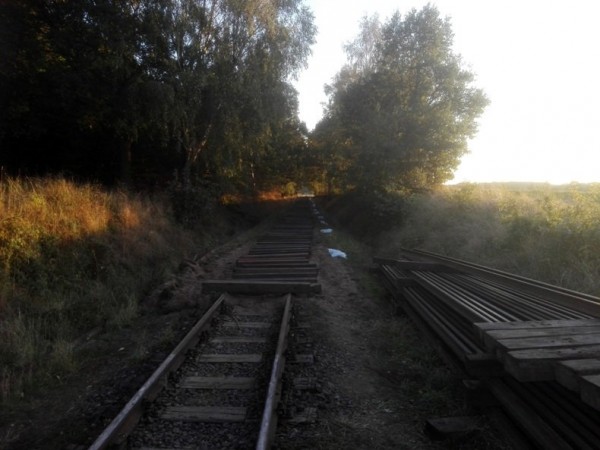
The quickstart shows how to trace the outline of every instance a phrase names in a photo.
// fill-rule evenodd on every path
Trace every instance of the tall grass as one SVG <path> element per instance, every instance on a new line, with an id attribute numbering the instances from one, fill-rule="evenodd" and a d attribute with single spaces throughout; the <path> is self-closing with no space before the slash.
<path id="1" fill-rule="evenodd" d="M 480 263 L 591 294 L 600 295 L 600 185 L 574 185 L 555 187 L 548 185 L 515 186 L 463 184 L 445 187 L 434 193 L 415 195 L 404 201 L 404 221 L 382 237 L 382 251 L 389 255 L 397 254 L 400 247 L 419 248 Z"/>
<path id="2" fill-rule="evenodd" d="M 176 226 L 167 200 L 151 199 L 120 192 L 108 192 L 97 186 L 89 184 L 79 185 L 61 178 L 33 179 L 8 178 L 0 183 L 0 397 L 4 400 L 16 394 L 23 395 L 32 381 L 74 370 L 78 364 L 74 355 L 74 342 L 78 336 L 96 326 L 126 326 L 138 313 L 137 301 L 155 284 L 161 282 L 189 252 L 198 251 L 201 244 L 199 236 Z"/>

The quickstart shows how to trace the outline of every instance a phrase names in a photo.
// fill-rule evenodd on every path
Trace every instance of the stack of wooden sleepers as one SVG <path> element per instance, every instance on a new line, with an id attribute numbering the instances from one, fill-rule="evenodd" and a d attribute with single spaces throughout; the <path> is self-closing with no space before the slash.
<path id="1" fill-rule="evenodd" d="M 296 201 L 274 224 L 265 234 L 258 238 L 247 254 L 238 258 L 232 271 L 231 280 L 204 280 L 202 289 L 242 293 L 311 293 L 320 292 L 320 286 L 317 282 L 319 269 L 316 263 L 311 261 L 311 252 L 315 219 L 308 200 L 302 199 Z"/>
<path id="2" fill-rule="evenodd" d="M 425 333 L 432 337 L 445 356 L 470 377 L 480 378 L 519 427 L 537 447 L 551 449 L 600 448 L 600 299 L 474 264 L 421 251 L 403 250 L 399 259 L 375 258 L 388 289 L 394 298 Z"/>

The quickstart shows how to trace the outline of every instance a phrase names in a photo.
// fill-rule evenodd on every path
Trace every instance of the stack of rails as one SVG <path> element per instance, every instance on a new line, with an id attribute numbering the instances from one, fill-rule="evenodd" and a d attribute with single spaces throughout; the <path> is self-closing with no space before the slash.
<path id="1" fill-rule="evenodd" d="M 421 251 L 402 250 L 402 260 L 376 258 L 388 290 L 423 331 L 437 339 L 437 344 L 454 363 L 469 376 L 482 378 L 504 408 L 535 443 L 542 448 L 600 448 L 600 318 L 600 299 L 590 296 L 474 264 Z"/>

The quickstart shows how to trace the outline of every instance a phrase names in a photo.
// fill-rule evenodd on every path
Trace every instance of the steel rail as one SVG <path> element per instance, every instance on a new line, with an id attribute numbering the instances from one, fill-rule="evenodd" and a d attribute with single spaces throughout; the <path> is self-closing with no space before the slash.
<path id="1" fill-rule="evenodd" d="M 480 315 L 485 315 L 489 320 L 497 312 L 506 318 L 508 314 L 515 316 L 510 321 L 534 320 L 579 319 L 599 317 L 600 299 L 565 289 L 469 263 L 442 257 L 438 258 L 416 252 L 405 256 L 418 262 L 436 263 L 456 270 L 421 269 L 418 263 L 413 265 L 403 261 L 394 268 L 394 260 L 378 261 L 385 279 L 389 281 L 396 295 L 402 295 L 408 308 L 413 310 L 464 363 L 464 369 L 470 359 L 467 345 L 480 345 L 471 323 Z M 499 378 L 484 367 L 483 377 L 487 386 L 503 407 L 541 448 L 564 449 L 578 448 L 587 449 L 600 448 L 600 412 L 583 403 L 579 396 L 567 390 L 555 381 L 543 382 L 521 383 L 509 376 Z M 418 286 L 393 284 L 399 268 L 409 267 L 407 275 L 418 281 Z"/>
<path id="2" fill-rule="evenodd" d="M 468 322 L 464 321 L 461 317 L 451 313 L 452 312 L 439 307 L 434 307 L 430 299 L 426 299 L 423 295 L 413 288 L 405 288 L 405 295 L 409 303 L 417 311 L 419 311 L 421 316 L 433 322 L 426 321 L 429 326 L 444 334 L 447 340 L 445 342 L 455 353 L 459 359 L 463 360 L 466 354 L 485 353 L 484 349 L 477 343 L 474 333 Z"/>
<path id="3" fill-rule="evenodd" d="M 435 290 L 437 294 L 442 296 L 452 303 L 448 306 L 456 305 L 459 310 L 474 322 L 478 321 L 487 322 L 501 322 L 515 320 L 519 319 L 509 312 L 504 311 L 494 305 L 491 304 L 485 299 L 475 296 L 467 290 L 444 279 L 439 274 L 413 271 L 412 274 L 419 280 L 423 281 L 422 286 L 429 290 L 430 285 Z"/>
<path id="4" fill-rule="evenodd" d="M 545 305 L 540 305 L 536 303 L 534 298 L 527 299 L 495 288 L 480 280 L 473 280 L 463 279 L 459 276 L 450 276 L 452 282 L 459 284 L 506 311 L 511 311 L 520 320 L 534 320 L 560 318 L 568 318 L 568 314 L 561 314 L 555 311 L 549 311 Z"/>
<path id="5" fill-rule="evenodd" d="M 401 249 L 401 254 L 406 256 L 438 261 L 450 267 L 458 269 L 468 273 L 474 273 L 486 278 L 490 278 L 518 288 L 520 290 L 540 296 L 581 312 L 592 315 L 594 317 L 600 317 L 600 298 L 592 295 L 578 292 L 503 271 L 445 256 L 421 250 L 417 250 Z"/>
<path id="6" fill-rule="evenodd" d="M 564 313 L 568 315 L 568 318 L 581 319 L 593 318 L 594 316 L 573 309 L 563 305 L 533 294 L 527 293 L 501 283 L 497 281 L 487 279 L 484 281 L 471 274 L 463 274 L 464 279 L 468 277 L 478 280 L 486 285 L 507 293 L 520 297 L 528 301 L 534 302 L 545 307 L 550 311 L 555 311 L 559 314 Z"/>
<path id="7" fill-rule="evenodd" d="M 285 363 L 285 358 L 284 353 L 287 347 L 287 339 L 289 333 L 292 303 L 291 294 L 288 294 L 285 305 L 278 340 L 277 346 L 268 387 L 267 395 L 260 428 L 256 450 L 267 450 L 270 446 L 273 432 L 276 425 L 276 418 L 274 414 L 278 398 L 279 387 Z"/>
<path id="8" fill-rule="evenodd" d="M 563 319 L 590 318 L 592 317 L 561 305 L 530 294 L 524 294 L 512 289 L 505 289 L 500 285 L 487 280 L 480 279 L 468 274 L 464 275 L 460 274 L 449 274 L 446 276 L 456 283 L 462 285 L 484 297 L 488 298 L 497 303 L 516 312 L 520 312 L 522 316 L 520 320 Z"/>
<path id="9" fill-rule="evenodd" d="M 186 351 L 198 342 L 200 333 L 209 325 L 213 317 L 225 300 L 227 294 L 222 294 L 214 303 L 161 364 L 129 401 L 89 448 L 89 450 L 98 450 L 106 448 L 110 445 L 124 438 L 123 434 L 127 428 L 133 428 L 139 419 L 141 414 L 144 401 L 158 392 L 161 383 L 168 374 L 179 367 Z"/>

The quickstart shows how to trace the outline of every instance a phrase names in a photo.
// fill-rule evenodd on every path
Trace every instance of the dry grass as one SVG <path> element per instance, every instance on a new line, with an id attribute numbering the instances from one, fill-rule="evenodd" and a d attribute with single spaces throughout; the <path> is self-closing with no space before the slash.
<path id="1" fill-rule="evenodd" d="M 151 199 L 122 192 L 110 192 L 91 184 L 79 185 L 61 178 L 33 179 L 8 178 L 0 184 L 0 367 L 0 400 L 27 395 L 27 390 L 40 380 L 59 377 L 77 367 L 73 344 L 81 334 L 97 326 L 125 327 L 138 313 L 138 302 L 148 290 L 164 280 L 188 254 L 202 249 L 202 240 L 197 233 L 183 230 L 174 223 L 168 202 L 163 199 Z"/>
<path id="2" fill-rule="evenodd" d="M 600 185 L 575 185 L 556 187 L 545 185 L 516 186 L 466 184 L 446 187 L 432 194 L 412 196 L 405 204 L 405 221 L 383 236 L 381 250 L 390 256 L 398 253 L 400 247 L 419 248 L 491 266 L 576 290 L 600 296 L 600 280 L 597 276 L 600 269 Z"/>

